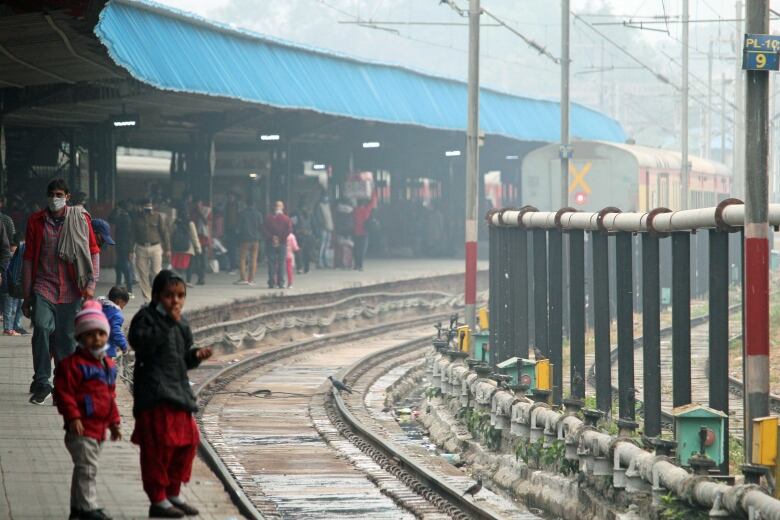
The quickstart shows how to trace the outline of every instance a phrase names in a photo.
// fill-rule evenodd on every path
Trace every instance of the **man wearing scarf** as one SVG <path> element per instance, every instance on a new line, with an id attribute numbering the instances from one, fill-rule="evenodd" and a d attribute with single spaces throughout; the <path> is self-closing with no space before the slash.
<path id="1" fill-rule="evenodd" d="M 67 201 L 70 197 L 69 189 L 64 179 L 54 179 L 47 186 L 48 205 L 46 209 L 31 214 L 26 229 L 26 245 L 23 268 L 24 314 L 32 320 L 34 330 L 32 339 L 34 375 L 30 390 L 30 403 L 42 405 L 51 394 L 51 353 L 56 363 L 75 351 L 74 320 L 83 299 L 92 299 L 99 274 L 99 250 L 92 227 L 90 216 L 82 206 L 67 207 Z M 53 349 L 49 342 L 52 332 L 54 336 Z"/>

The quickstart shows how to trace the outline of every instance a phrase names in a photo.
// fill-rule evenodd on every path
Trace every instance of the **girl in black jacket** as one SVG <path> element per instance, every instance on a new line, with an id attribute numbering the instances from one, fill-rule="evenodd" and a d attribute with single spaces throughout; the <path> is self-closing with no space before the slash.
<path id="1" fill-rule="evenodd" d="M 153 518 L 180 518 L 186 515 L 197 515 L 198 511 L 184 501 L 180 494 L 181 484 L 189 481 L 193 462 L 199 439 L 198 429 L 192 414 L 198 409 L 186 373 L 213 354 L 209 348 L 193 348 L 193 339 L 190 327 L 182 317 L 182 310 L 186 297 L 186 282 L 172 271 L 163 270 L 154 278 L 151 303 L 139 311 L 132 320 L 128 336 L 129 341 L 136 354 L 133 383 L 135 428 L 130 440 L 140 446 L 142 482 L 151 503 L 148 515 Z"/>

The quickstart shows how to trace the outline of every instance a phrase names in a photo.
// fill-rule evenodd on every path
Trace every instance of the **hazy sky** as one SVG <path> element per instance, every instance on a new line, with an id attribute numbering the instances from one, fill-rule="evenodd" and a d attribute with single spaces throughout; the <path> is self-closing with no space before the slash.
<path id="1" fill-rule="evenodd" d="M 467 22 L 437 0 L 157 0 L 163 3 L 214 20 L 288 40 L 364 58 L 394 63 L 457 79 L 466 78 L 467 30 L 465 26 L 384 26 L 386 31 L 342 23 L 358 20 L 409 22 Z M 673 140 L 676 107 L 672 88 L 662 83 L 581 22 L 572 21 L 572 99 L 605 111 L 620 119 L 632 134 L 640 134 L 650 130 L 656 143 L 668 133 Z M 559 97 L 559 66 L 526 46 L 521 39 L 503 27 L 483 27 L 481 42 L 481 84 L 517 94 L 553 98 Z M 727 21 L 712 23 L 692 23 L 690 50 L 692 96 L 706 96 L 707 49 L 713 41 L 713 91 L 719 91 L 721 73 L 733 78 L 735 69 L 735 6 L 733 1 L 711 0 L 690 0 L 691 20 L 722 19 Z M 596 27 L 639 61 L 680 84 L 681 25 L 673 17 L 668 24 L 650 25 L 654 31 L 628 28 L 618 25 Z M 482 6 L 525 35 L 548 48 L 556 56 L 560 56 L 560 1 L 551 0 L 482 0 Z M 571 0 L 572 10 L 594 23 L 648 20 L 652 16 L 680 17 L 682 0 Z M 467 0 L 455 0 L 462 7 L 467 7 Z M 492 22 L 484 16 L 483 25 Z"/>

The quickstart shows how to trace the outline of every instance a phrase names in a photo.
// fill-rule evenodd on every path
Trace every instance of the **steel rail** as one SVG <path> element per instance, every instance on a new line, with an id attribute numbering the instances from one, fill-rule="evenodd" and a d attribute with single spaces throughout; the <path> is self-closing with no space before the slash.
<path id="1" fill-rule="evenodd" d="M 580 212 L 567 207 L 557 212 L 539 211 L 533 208 L 491 210 L 485 218 L 491 226 L 537 229 L 554 229 L 617 232 L 618 231 L 641 233 L 647 232 L 666 233 L 677 231 L 691 231 L 700 229 L 727 228 L 740 228 L 744 226 L 745 216 L 744 204 L 736 199 L 727 199 L 715 207 L 674 211 L 662 209 L 646 213 L 640 212 L 622 212 L 616 208 L 606 208 L 599 212 Z M 780 226 L 780 204 L 769 204 L 768 218 L 770 226 Z"/>
<path id="2" fill-rule="evenodd" d="M 196 417 L 201 416 L 203 410 L 210 403 L 211 395 L 201 398 L 209 389 L 217 384 L 226 383 L 247 372 L 271 362 L 286 358 L 302 352 L 330 347 L 334 341 L 344 341 L 365 338 L 405 326 L 417 324 L 431 323 L 447 317 L 450 313 L 436 313 L 416 318 L 395 321 L 351 331 L 329 334 L 313 339 L 304 340 L 277 347 L 252 355 L 233 364 L 225 366 L 209 376 L 193 389 L 196 399 L 199 399 L 199 410 Z M 246 495 L 238 482 L 211 445 L 205 435 L 201 435 L 199 443 L 199 453 L 219 479 L 232 499 L 243 515 L 254 520 L 261 520 L 265 518 Z"/>
<path id="3" fill-rule="evenodd" d="M 397 462 L 405 469 L 466 513 L 469 518 L 492 520 L 501 520 L 496 515 L 464 497 L 462 490 L 455 489 L 433 472 L 419 464 L 403 453 L 402 449 L 398 447 L 392 442 L 381 437 L 362 424 L 351 412 L 339 393 L 332 391 L 332 396 L 341 417 L 361 436 L 383 452 L 388 457 Z M 417 339 L 404 342 L 366 356 L 339 372 L 339 377 L 343 379 L 348 377 L 351 381 L 357 371 L 364 372 L 374 364 L 383 360 L 389 355 L 424 347 L 429 340 L 427 338 L 423 340 Z"/>

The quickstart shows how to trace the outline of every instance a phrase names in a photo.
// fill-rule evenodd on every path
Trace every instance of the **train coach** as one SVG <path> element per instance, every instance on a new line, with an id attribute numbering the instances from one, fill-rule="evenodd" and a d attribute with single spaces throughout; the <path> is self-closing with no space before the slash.
<path id="1" fill-rule="evenodd" d="M 569 165 L 568 205 L 582 211 L 597 211 L 610 205 L 625 211 L 646 211 L 658 207 L 665 207 L 673 210 L 680 209 L 681 156 L 678 152 L 630 144 L 595 141 L 575 141 L 572 145 L 572 155 Z M 560 207 L 560 148 L 558 144 L 550 144 L 528 152 L 522 163 L 521 186 L 521 203 L 534 206 L 541 210 L 552 210 Z M 732 174 L 724 164 L 698 157 L 689 156 L 690 173 L 689 188 L 691 208 L 713 206 L 730 195 Z"/>

